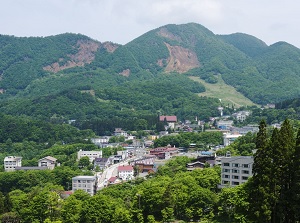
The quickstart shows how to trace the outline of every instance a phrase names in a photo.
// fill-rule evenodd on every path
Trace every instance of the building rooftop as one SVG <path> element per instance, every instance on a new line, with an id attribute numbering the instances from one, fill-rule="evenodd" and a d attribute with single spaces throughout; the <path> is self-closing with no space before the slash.
<path id="1" fill-rule="evenodd" d="M 96 180 L 96 177 L 94 176 L 75 176 L 77 177 L 73 177 L 72 180 Z"/>
<path id="2" fill-rule="evenodd" d="M 165 121 L 165 118 L 167 122 L 177 122 L 177 116 L 159 116 L 159 120 L 161 121 Z"/>
<path id="3" fill-rule="evenodd" d="M 118 171 L 133 171 L 133 167 L 129 165 L 127 166 L 120 166 L 118 167 Z"/>

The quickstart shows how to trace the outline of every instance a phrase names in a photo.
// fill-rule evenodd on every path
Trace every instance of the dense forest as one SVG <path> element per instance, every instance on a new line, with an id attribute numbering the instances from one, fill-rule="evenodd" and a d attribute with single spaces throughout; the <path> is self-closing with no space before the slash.
<path id="1" fill-rule="evenodd" d="M 23 114 L 48 119 L 54 116 L 80 120 L 107 118 L 108 114 L 120 117 L 128 115 L 132 111 L 135 116 L 161 113 L 165 114 L 176 115 L 181 119 L 189 119 L 196 116 L 204 119 L 215 114 L 212 109 L 217 103 L 208 98 L 196 99 L 195 94 L 206 90 L 202 84 L 191 81 L 188 76 L 197 76 L 210 83 L 216 83 L 216 74 L 220 75 L 226 83 L 234 87 L 241 93 L 258 104 L 272 103 L 298 97 L 297 87 L 299 83 L 299 65 L 297 61 L 300 50 L 287 43 L 281 42 L 268 46 L 262 41 L 246 34 L 216 35 L 204 27 L 198 24 L 191 23 L 183 25 L 167 25 L 148 32 L 123 46 L 109 42 L 101 43 L 82 35 L 68 33 L 44 38 L 36 37 L 24 38 L 0 35 L 0 73 L 1 77 L 0 86 L 0 111 L 14 115 Z M 79 92 L 84 93 L 90 93 L 94 100 L 83 94 L 78 103 Z M 69 97 L 73 94 L 78 96 L 74 98 Z M 86 100 L 83 107 L 82 100 Z M 49 107 L 45 104 L 50 102 Z M 205 111 L 201 110 L 206 107 Z"/>

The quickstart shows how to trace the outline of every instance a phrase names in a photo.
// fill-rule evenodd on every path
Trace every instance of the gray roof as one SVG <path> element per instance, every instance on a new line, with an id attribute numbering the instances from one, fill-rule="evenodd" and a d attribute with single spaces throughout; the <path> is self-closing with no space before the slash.
<path id="1" fill-rule="evenodd" d="M 96 177 L 94 176 L 75 176 L 77 177 L 73 177 L 72 180 L 96 180 Z"/>

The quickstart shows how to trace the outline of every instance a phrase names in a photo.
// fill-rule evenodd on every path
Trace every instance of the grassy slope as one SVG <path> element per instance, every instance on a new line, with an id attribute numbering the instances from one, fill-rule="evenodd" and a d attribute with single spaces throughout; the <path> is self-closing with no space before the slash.
<path id="1" fill-rule="evenodd" d="M 252 101 L 247 98 L 240 93 L 236 91 L 233 87 L 226 84 L 223 80 L 220 74 L 217 76 L 218 82 L 215 84 L 211 84 L 207 83 L 203 80 L 198 77 L 189 77 L 193 80 L 201 83 L 205 86 L 206 90 L 206 91 L 197 95 L 202 96 L 204 96 L 216 98 L 221 99 L 221 100 L 224 105 L 228 105 L 228 103 L 231 107 L 232 103 L 235 107 L 246 106 L 250 106 L 255 105 Z"/>

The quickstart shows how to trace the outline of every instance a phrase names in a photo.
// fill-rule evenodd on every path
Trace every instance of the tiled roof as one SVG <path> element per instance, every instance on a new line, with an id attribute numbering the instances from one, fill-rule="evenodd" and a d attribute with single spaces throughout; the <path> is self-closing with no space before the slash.
<path id="1" fill-rule="evenodd" d="M 164 121 L 166 119 L 167 122 L 177 122 L 177 116 L 161 116 L 159 117 L 160 121 Z"/>
<path id="2" fill-rule="evenodd" d="M 127 166 L 119 166 L 118 169 L 119 173 L 121 171 L 133 171 L 133 167 L 129 165 Z"/>

